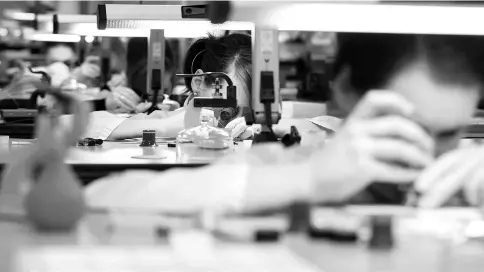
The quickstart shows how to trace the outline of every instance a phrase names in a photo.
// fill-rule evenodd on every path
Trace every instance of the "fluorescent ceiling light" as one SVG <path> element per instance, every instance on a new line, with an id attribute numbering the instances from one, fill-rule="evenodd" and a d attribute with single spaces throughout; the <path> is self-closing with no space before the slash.
<path id="1" fill-rule="evenodd" d="M 252 23 L 240 22 L 227 22 L 223 24 L 213 24 L 208 21 L 176 20 L 178 21 L 154 20 L 118 20 L 110 23 L 108 22 L 107 29 L 114 29 L 118 28 L 123 29 L 163 29 L 167 30 L 172 29 L 176 29 L 182 31 L 189 29 L 194 29 L 207 31 L 212 30 L 250 30 L 254 27 Z"/>
<path id="2" fill-rule="evenodd" d="M 3 11 L 3 15 L 7 18 L 12 20 L 23 21 L 34 21 L 35 19 L 35 13 L 28 13 L 15 10 L 7 9 Z M 37 21 L 42 22 L 47 21 L 51 21 L 52 19 L 52 14 L 38 14 L 37 17 Z"/>
<path id="3" fill-rule="evenodd" d="M 70 14 L 57 14 L 57 19 L 59 23 L 59 24 L 78 23 L 94 23 L 94 25 L 97 21 L 97 16 L 95 15 L 90 15 Z"/>
<path id="4" fill-rule="evenodd" d="M 126 19 L 133 20 L 182 20 L 181 5 L 148 5 L 116 4 L 105 4 L 106 10 L 106 18 L 109 23 L 109 21 L 126 20 Z M 198 20 L 196 21 L 205 20 L 207 19 L 194 19 L 190 18 L 189 20 Z"/>
<path id="5" fill-rule="evenodd" d="M 34 41 L 55 42 L 80 42 L 82 38 L 78 35 L 57 34 L 36 33 L 31 33 L 33 34 L 26 35 L 25 39 Z"/>
<path id="6" fill-rule="evenodd" d="M 69 27 L 69 29 L 63 30 L 62 28 L 58 31 L 61 33 L 78 34 L 76 35 L 89 36 L 120 37 L 148 37 L 150 34 L 150 29 L 114 29 L 98 30 L 96 24 L 76 24 Z M 219 29 L 195 28 L 185 27 L 187 28 L 164 28 L 164 33 L 166 38 L 197 38 L 205 36 L 209 33 L 216 33 Z"/>
<path id="7" fill-rule="evenodd" d="M 167 31 L 171 29 L 178 29 L 178 31 L 183 31 L 190 29 L 199 31 L 228 30 L 249 30 L 253 29 L 253 24 L 249 22 L 228 22 L 216 25 L 211 23 L 205 18 L 187 18 L 182 16 L 182 5 L 134 5 L 112 4 L 100 5 L 106 9 L 98 9 L 98 25 L 100 28 L 113 29 L 164 29 Z M 196 9 L 196 7 L 191 8 Z"/>
<path id="8" fill-rule="evenodd" d="M 137 29 L 127 29 L 115 28 L 103 30 L 98 30 L 96 23 L 79 23 L 59 24 L 58 34 L 69 34 L 85 36 L 123 37 L 148 37 L 150 34 L 149 29 L 164 29 L 165 37 L 168 38 L 194 38 L 205 37 L 209 33 L 214 34 L 223 33 L 226 29 L 226 25 L 213 25 L 207 21 L 190 22 L 184 21 L 170 21 L 166 22 L 157 22 L 157 28 L 154 27 Z M 42 31 L 51 32 L 52 30 L 51 26 L 46 24 L 44 28 L 40 28 Z M 247 30 L 247 24 L 239 27 L 228 27 L 232 29 Z"/>
<path id="9" fill-rule="evenodd" d="M 139 28 L 131 26 L 130 28 L 112 28 L 100 31 L 97 27 L 97 15 L 84 15 L 56 14 L 57 26 L 57 33 L 62 34 L 67 34 L 85 36 L 123 37 L 149 37 L 149 29 L 165 29 L 165 38 L 197 38 L 206 36 L 208 32 L 214 34 L 227 30 L 249 30 L 252 23 L 227 23 L 219 25 L 214 25 L 207 21 L 179 20 L 135 21 L 140 27 Z M 39 31 L 47 33 L 52 33 L 54 29 L 54 16 L 50 14 L 50 21 L 41 22 L 38 26 Z M 134 21 L 125 21 L 128 25 Z"/>

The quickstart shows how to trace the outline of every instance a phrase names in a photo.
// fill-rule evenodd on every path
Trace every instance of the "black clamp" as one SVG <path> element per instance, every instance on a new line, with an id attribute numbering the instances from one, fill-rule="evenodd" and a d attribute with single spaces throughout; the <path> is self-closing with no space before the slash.
<path id="1" fill-rule="evenodd" d="M 77 141 L 77 145 L 80 146 L 99 146 L 103 144 L 103 140 L 101 139 L 88 138 L 84 138 Z"/>
<path id="2" fill-rule="evenodd" d="M 300 144 L 301 140 L 301 137 L 296 127 L 295 126 L 291 126 L 291 130 L 290 134 L 286 134 L 282 139 L 282 143 L 283 143 L 285 147 L 289 147 L 294 145 L 296 144 Z"/>

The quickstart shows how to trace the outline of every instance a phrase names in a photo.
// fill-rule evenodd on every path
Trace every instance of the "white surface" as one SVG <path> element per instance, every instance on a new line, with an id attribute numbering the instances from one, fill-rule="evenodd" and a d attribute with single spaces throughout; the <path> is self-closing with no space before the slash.
<path id="1" fill-rule="evenodd" d="M 265 248 L 250 246 L 235 246 L 219 248 L 211 258 L 194 261 L 190 253 L 186 256 L 185 252 L 172 251 L 165 247 L 58 247 L 52 246 L 43 248 L 26 248 L 19 251 L 16 258 L 17 268 L 14 272 L 55 271 L 92 272 L 105 271 L 132 271 L 155 272 L 168 271 L 205 272 L 209 271 L 254 272 L 299 272 L 320 271 L 305 262 L 282 246 Z"/>
<path id="2" fill-rule="evenodd" d="M 292 101 L 282 101 L 282 118 L 314 118 L 314 117 L 326 115 L 327 111 L 327 107 L 325 103 L 306 102 Z"/>
<path id="3" fill-rule="evenodd" d="M 308 120 L 312 123 L 316 125 L 332 131 L 338 131 L 339 128 L 343 120 L 332 116 L 319 116 Z"/>

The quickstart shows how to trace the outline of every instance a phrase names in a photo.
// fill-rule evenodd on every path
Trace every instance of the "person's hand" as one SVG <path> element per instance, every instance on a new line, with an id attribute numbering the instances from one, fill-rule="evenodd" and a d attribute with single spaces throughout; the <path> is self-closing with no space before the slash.
<path id="1" fill-rule="evenodd" d="M 236 138 L 243 140 L 247 139 L 253 136 L 253 132 L 252 127 L 247 125 L 244 117 L 240 117 L 233 120 L 228 123 L 225 128 L 226 130 L 230 131 L 231 135 L 231 137 Z"/>
<path id="2" fill-rule="evenodd" d="M 80 66 L 80 70 L 83 76 L 87 78 L 94 79 L 100 76 L 101 72 L 99 64 L 100 60 L 101 59 L 97 56 L 87 56 L 85 60 Z"/>
<path id="3" fill-rule="evenodd" d="M 134 91 L 129 88 L 121 86 L 112 89 L 112 95 L 109 95 L 106 99 L 106 106 L 107 110 L 113 110 L 120 109 L 128 111 L 136 111 L 137 107 L 141 100 L 141 99 Z"/>
<path id="4" fill-rule="evenodd" d="M 126 77 L 124 73 L 121 73 L 117 74 L 113 74 L 111 77 L 111 78 L 108 83 L 107 83 L 110 88 L 113 89 L 120 86 L 126 86 Z"/>
<path id="5" fill-rule="evenodd" d="M 139 103 L 136 107 L 135 111 L 139 113 L 144 113 L 151 107 L 152 103 L 153 102 L 141 102 L 143 103 Z"/>
<path id="6" fill-rule="evenodd" d="M 334 138 L 321 150 L 313 154 L 311 164 L 315 174 L 316 187 L 325 196 L 325 200 L 336 201 L 345 201 L 375 181 L 394 183 L 409 183 L 415 181 L 423 169 L 433 161 L 433 140 L 421 127 L 411 120 L 413 115 L 413 106 L 405 99 L 396 93 L 388 91 L 371 91 L 364 96 Z"/>
<path id="7" fill-rule="evenodd" d="M 415 190 L 421 194 L 418 202 L 418 206 L 424 208 L 438 208 L 446 203 L 461 190 L 464 189 L 464 195 L 467 201 L 474 205 L 480 205 L 484 204 L 484 147 L 480 147 L 476 145 L 455 150 L 440 157 L 439 160 L 430 167 L 419 177 L 415 183 Z"/>

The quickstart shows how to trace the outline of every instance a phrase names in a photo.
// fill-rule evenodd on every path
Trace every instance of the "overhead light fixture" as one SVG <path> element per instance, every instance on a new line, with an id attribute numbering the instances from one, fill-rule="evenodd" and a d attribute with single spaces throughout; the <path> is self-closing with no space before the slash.
<path id="1" fill-rule="evenodd" d="M 214 25 L 207 21 L 166 21 L 158 20 L 149 28 L 130 28 L 126 29 L 122 28 L 115 28 L 99 30 L 96 23 L 97 19 L 96 15 L 53 14 L 48 16 L 49 20 L 44 20 L 38 24 L 38 30 L 46 33 L 61 34 L 66 34 L 84 36 L 113 37 L 148 37 L 150 33 L 149 29 L 165 29 L 165 38 L 197 38 L 205 36 L 209 33 L 216 34 L 226 30 L 225 26 Z M 236 27 L 230 27 L 233 29 L 247 30 L 246 24 Z"/>
<path id="2" fill-rule="evenodd" d="M 279 30 L 296 31 L 320 31 L 343 32 L 388 33 L 399 33 L 465 35 L 484 35 L 484 27 L 482 27 L 482 20 L 484 12 L 484 6 L 466 6 L 452 5 L 440 5 L 436 3 L 430 3 L 426 5 L 412 4 L 402 4 L 362 3 L 358 4 L 326 3 L 319 3 L 298 1 L 298 4 L 287 2 L 267 2 L 231 1 L 232 10 L 228 20 L 237 21 L 248 21 L 260 25 L 270 26 Z"/>
<path id="3" fill-rule="evenodd" d="M 206 36 L 209 32 L 213 34 L 225 30 L 225 28 L 215 27 L 208 22 L 198 22 L 198 24 L 193 24 L 193 22 L 173 21 L 158 24 L 159 27 L 135 29 L 115 29 L 117 28 L 102 30 L 98 30 L 96 24 L 90 24 L 86 23 L 82 24 L 61 25 L 59 29 L 59 33 L 84 35 L 101 36 L 130 37 L 148 37 L 150 34 L 150 29 L 164 29 L 165 38 L 197 38 Z M 243 28 L 239 30 L 247 30 L 247 28 Z"/>
<path id="4" fill-rule="evenodd" d="M 206 36 L 208 33 L 215 34 L 228 30 L 249 30 L 250 24 L 234 24 L 228 23 L 220 25 L 212 25 L 209 21 L 195 20 L 160 20 L 148 22 L 143 22 L 137 26 L 148 26 L 139 28 L 131 26 L 130 28 L 110 28 L 102 30 L 98 29 L 97 24 L 97 15 L 77 15 L 57 14 L 51 16 L 51 21 L 40 24 L 39 30 L 52 33 L 77 35 L 84 36 L 115 37 L 148 37 L 150 34 L 150 29 L 164 29 L 165 38 L 197 38 Z"/>
<path id="5" fill-rule="evenodd" d="M 76 43 L 81 41 L 81 37 L 78 35 L 59 34 L 37 33 L 34 32 L 25 36 L 26 41 L 27 40 L 35 41 L 52 42 L 72 42 Z"/>
<path id="6" fill-rule="evenodd" d="M 58 24 L 57 33 L 62 34 L 67 34 L 85 36 L 112 37 L 148 37 L 150 33 L 149 29 L 111 29 L 101 30 L 97 29 L 97 25 L 94 23 L 72 23 L 68 24 Z M 170 25 L 165 25 L 165 38 L 197 38 L 206 36 L 208 33 L 217 34 L 217 31 L 223 31 L 217 28 L 210 28 L 211 24 L 200 27 L 190 26 L 188 27 L 184 24 L 174 24 Z M 52 33 L 51 26 L 46 25 L 46 27 L 40 29 L 43 31 Z M 183 25 L 186 27 L 181 27 Z"/>
<path id="7" fill-rule="evenodd" d="M 207 10 L 204 8 L 200 8 L 189 12 L 191 16 L 182 16 L 182 5 L 135 5 L 113 4 L 98 4 L 97 20 L 99 29 L 114 28 L 141 28 L 136 24 L 141 23 L 146 21 L 159 20 L 167 21 L 171 20 L 175 21 L 185 19 L 208 21 L 206 16 Z"/>
<path id="8" fill-rule="evenodd" d="M 245 30 L 252 30 L 253 24 L 249 22 L 228 22 L 221 24 L 212 24 L 208 19 L 208 13 L 207 6 L 203 5 L 190 6 L 172 5 L 134 5 L 112 4 L 106 4 L 104 5 L 98 5 L 97 24 L 98 29 L 102 30 L 107 29 L 166 29 L 165 35 L 168 36 L 170 29 L 177 29 L 177 31 L 184 31 L 189 29 L 193 31 L 206 32 L 212 30 L 234 30 L 238 31 Z"/>
<path id="9" fill-rule="evenodd" d="M 302 1 L 295 3 L 280 1 L 263 2 L 259 1 L 232 1 L 227 23 L 225 28 L 231 30 L 249 30 L 248 22 L 261 26 L 265 26 L 284 31 L 320 31 L 343 32 L 388 33 L 440 34 L 471 35 L 484 35 L 484 27 L 482 27 L 482 17 L 484 13 L 484 6 L 439 5 L 438 3 L 429 3 L 422 5 L 409 3 L 405 4 L 385 3 L 345 3 Z M 181 10 L 190 6 L 137 5 L 107 4 L 98 6 L 98 29 L 127 28 L 146 29 L 163 28 L 166 23 L 183 19 L 189 25 L 203 24 L 208 19 L 208 14 L 198 14 L 193 19 Z M 210 4 L 216 5 L 217 1 Z"/>
<path id="10" fill-rule="evenodd" d="M 97 19 L 97 15 L 90 15 L 70 14 L 55 14 L 53 20 L 58 20 L 56 21 L 60 24 L 81 23 L 96 23 Z"/>

